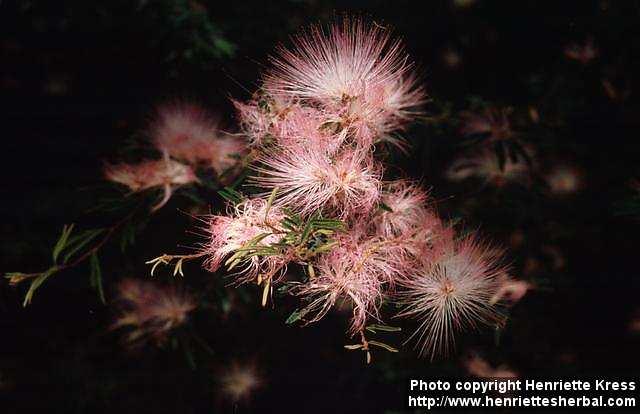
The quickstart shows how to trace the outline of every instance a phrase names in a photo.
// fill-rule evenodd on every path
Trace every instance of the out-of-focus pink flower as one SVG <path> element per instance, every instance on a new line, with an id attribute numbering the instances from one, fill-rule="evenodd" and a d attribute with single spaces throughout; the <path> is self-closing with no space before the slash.
<path id="1" fill-rule="evenodd" d="M 151 188 L 160 187 L 164 188 L 164 195 L 161 201 L 152 208 L 152 212 L 164 206 L 171 196 L 175 188 L 180 186 L 198 182 L 197 176 L 191 167 L 165 157 L 160 160 L 150 160 L 135 164 L 107 164 L 104 169 L 105 178 L 110 181 L 124 185 L 129 188 L 132 192 L 140 192 Z"/>
<path id="2" fill-rule="evenodd" d="M 628 325 L 628 328 L 630 332 L 636 333 L 640 332 L 640 311 L 636 311 L 633 316 Z"/>
<path id="3" fill-rule="evenodd" d="M 521 300 L 525 296 L 527 292 L 533 288 L 531 284 L 525 281 L 512 279 L 508 277 L 504 277 L 489 303 L 494 304 L 500 302 L 504 302 L 515 303 Z"/>
<path id="4" fill-rule="evenodd" d="M 442 55 L 442 60 L 446 67 L 454 69 L 459 67 L 462 62 L 462 57 L 460 53 L 456 49 L 450 48 L 445 49 Z"/>
<path id="5" fill-rule="evenodd" d="M 479 356 L 475 354 L 468 358 L 467 358 L 464 364 L 469 374 L 479 378 L 502 379 L 509 379 L 518 378 L 518 374 L 507 366 L 501 365 L 495 368 L 485 360 Z"/>
<path id="6" fill-rule="evenodd" d="M 423 103 L 425 94 L 410 71 L 411 66 L 399 40 L 391 40 L 388 30 L 376 25 L 368 26 L 360 20 L 345 18 L 342 22 L 331 26 L 327 34 L 321 27 L 312 27 L 308 33 L 304 33 L 294 38 L 292 51 L 281 47 L 278 57 L 273 59 L 274 68 L 265 76 L 264 87 L 270 94 L 287 97 L 321 107 L 331 112 L 341 114 L 345 123 L 356 125 L 356 130 L 360 132 L 370 129 L 382 134 L 400 128 L 417 114 L 416 108 Z M 366 141 L 373 137 L 365 134 L 361 137 Z"/>
<path id="7" fill-rule="evenodd" d="M 372 210 L 380 196 L 381 171 L 369 152 L 347 149 L 333 157 L 312 147 L 300 146 L 280 149 L 268 152 L 257 158 L 261 165 L 254 168 L 259 175 L 252 177 L 252 182 L 266 189 L 278 188 L 277 205 L 290 208 L 303 216 L 319 210 L 332 213 L 343 219 L 358 214 L 364 214 Z"/>
<path id="8" fill-rule="evenodd" d="M 575 60 L 579 62 L 584 65 L 588 64 L 590 62 L 598 56 L 599 52 L 598 48 L 596 47 L 592 38 L 588 38 L 583 44 L 574 43 L 567 46 L 564 51 L 565 56 L 569 59 Z"/>
<path id="9" fill-rule="evenodd" d="M 125 337 L 128 344 L 132 346 L 140 345 L 147 341 L 152 340 L 158 343 L 162 343 L 173 329 L 185 323 L 190 312 L 196 308 L 196 304 L 190 296 L 172 287 L 160 287 L 154 283 L 127 278 L 120 282 L 118 286 L 118 297 L 119 313 L 112 328 L 130 328 L 130 332 Z"/>
<path id="10" fill-rule="evenodd" d="M 489 134 L 491 141 L 496 141 L 508 139 L 512 137 L 513 133 L 509 119 L 510 110 L 507 108 L 487 108 L 481 113 L 476 113 L 465 111 L 460 114 L 460 134 L 467 136 L 474 135 Z"/>
<path id="11" fill-rule="evenodd" d="M 241 364 L 237 362 L 232 362 L 231 365 L 220 373 L 219 382 L 222 393 L 228 398 L 235 402 L 249 399 L 254 392 L 264 384 L 264 382 L 258 372 L 257 366 L 253 363 Z"/>
<path id="12" fill-rule="evenodd" d="M 550 192 L 555 195 L 561 196 L 573 194 L 579 191 L 583 186 L 583 173 L 576 166 L 562 164 L 552 167 L 550 171 L 545 176 Z"/>
<path id="13" fill-rule="evenodd" d="M 218 270 L 224 259 L 260 235 L 266 235 L 255 246 L 267 246 L 280 240 L 281 236 L 275 233 L 282 230 L 280 222 L 286 217 L 278 206 L 272 205 L 267 214 L 267 200 L 260 198 L 254 198 L 245 201 L 233 207 L 227 216 L 216 215 L 208 218 L 208 226 L 204 229 L 209 238 L 208 243 L 204 246 L 204 250 L 207 254 L 205 265 L 212 272 Z M 268 275 L 273 276 L 286 265 L 287 259 L 280 256 L 270 256 L 264 257 L 254 256 L 242 267 L 240 272 L 242 276 L 237 281 L 241 283 L 254 280 L 260 275 Z"/>
<path id="14" fill-rule="evenodd" d="M 491 304 L 491 299 L 498 287 L 497 279 L 506 272 L 501 263 L 500 251 L 483 244 L 473 234 L 459 241 L 451 242 L 447 248 L 441 247 L 443 253 L 405 280 L 401 280 L 400 285 L 405 288 L 398 293 L 399 301 L 405 308 L 396 316 L 417 318 L 420 324 L 417 330 L 409 339 L 416 338 L 421 355 L 429 355 L 433 358 L 438 354 L 448 354 L 454 341 L 455 332 L 488 324 L 501 322 L 501 316 L 496 307 Z"/>
<path id="15" fill-rule="evenodd" d="M 244 153 L 246 145 L 240 138 L 219 131 L 217 119 L 209 114 L 202 108 L 196 105 L 183 103 L 177 103 L 161 107 L 158 111 L 156 118 L 151 124 L 150 133 L 154 144 L 161 152 L 195 166 L 203 166 L 214 169 L 217 173 L 221 174 L 236 164 L 238 156 Z"/>
<path id="16" fill-rule="evenodd" d="M 464 156 L 455 160 L 447 171 L 446 176 L 449 180 L 454 182 L 461 181 L 474 177 L 482 180 L 484 184 L 499 187 L 512 183 L 527 183 L 530 176 L 530 168 L 528 163 L 524 159 L 520 159 L 515 162 L 508 156 L 504 161 L 503 168 L 500 168 L 500 163 L 498 157 L 494 151 L 487 149 L 474 156 Z"/>

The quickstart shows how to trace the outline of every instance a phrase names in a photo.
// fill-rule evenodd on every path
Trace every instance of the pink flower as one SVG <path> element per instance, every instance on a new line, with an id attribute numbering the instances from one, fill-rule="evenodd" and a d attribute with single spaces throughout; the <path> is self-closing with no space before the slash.
<path id="1" fill-rule="evenodd" d="M 154 145 L 162 152 L 172 157 L 186 162 L 192 165 L 203 165 L 208 168 L 212 168 L 220 175 L 237 163 L 237 157 L 245 152 L 246 145 L 240 138 L 219 132 L 217 119 L 209 114 L 202 108 L 193 104 L 177 103 L 164 106 L 158 110 L 156 118 L 151 125 L 150 132 Z"/>
<path id="2" fill-rule="evenodd" d="M 304 216 L 319 210 L 332 213 L 343 219 L 358 214 L 364 214 L 372 210 L 380 195 L 380 187 L 381 171 L 368 152 L 348 149 L 334 156 L 330 156 L 326 153 L 310 146 L 294 146 L 264 153 L 257 159 L 261 165 L 253 168 L 260 174 L 252 177 L 252 182 L 266 189 L 278 188 L 277 205 L 289 208 Z"/>
<path id="3" fill-rule="evenodd" d="M 510 110 L 507 108 L 487 108 L 481 114 L 465 111 L 460 114 L 460 119 L 461 123 L 460 130 L 461 134 L 467 136 L 474 135 L 489 134 L 491 141 L 497 141 L 507 139 L 513 136 L 509 119 Z"/>
<path id="4" fill-rule="evenodd" d="M 592 38 L 588 38 L 583 44 L 578 44 L 574 43 L 567 46 L 564 51 L 565 56 L 569 59 L 575 60 L 579 62 L 584 65 L 588 64 L 590 62 L 598 56 L 599 52 L 598 48 L 596 47 Z"/>
<path id="5" fill-rule="evenodd" d="M 249 399 L 254 392 L 265 383 L 260 376 L 257 368 L 254 363 L 241 364 L 233 361 L 230 366 L 221 372 L 219 378 L 222 393 L 233 401 L 236 402 L 243 400 Z"/>
<path id="6" fill-rule="evenodd" d="M 431 355 L 431 359 L 440 353 L 447 355 L 455 342 L 454 333 L 470 328 L 476 328 L 480 325 L 496 323 L 502 319 L 497 309 L 490 302 L 498 287 L 497 283 L 498 277 L 505 273 L 505 269 L 500 263 L 500 252 L 483 244 L 472 234 L 461 240 L 452 242 L 447 246 L 441 246 L 443 253 L 408 278 L 399 282 L 404 290 L 398 293 L 399 301 L 405 308 L 396 316 L 417 318 L 420 324 L 417 330 L 409 339 L 416 338 L 421 355 Z"/>
<path id="7" fill-rule="evenodd" d="M 363 330 L 367 320 L 371 317 L 378 319 L 377 311 L 382 299 L 382 281 L 379 274 L 372 271 L 368 258 L 362 257 L 361 252 L 349 252 L 348 248 L 359 248 L 359 246 L 341 246 L 321 256 L 315 266 L 317 276 L 294 290 L 295 295 L 302 296 L 306 304 L 301 313 L 304 320 L 308 323 L 319 321 L 334 307 L 338 301 L 346 301 L 352 308 L 353 314 L 349 331 L 352 335 Z"/>
<path id="8" fill-rule="evenodd" d="M 376 25 L 368 26 L 358 19 L 345 18 L 341 24 L 334 24 L 326 34 L 321 27 L 312 27 L 308 33 L 304 33 L 293 39 L 293 50 L 280 48 L 278 57 L 273 59 L 274 68 L 265 76 L 264 87 L 268 93 L 287 97 L 313 105 L 319 105 L 330 112 L 340 114 L 348 125 L 358 125 L 355 129 L 360 132 L 369 129 L 381 134 L 400 128 L 417 114 L 416 108 L 424 102 L 424 90 L 417 85 L 416 77 L 409 73 L 411 66 L 399 40 L 392 40 L 387 30 Z M 359 137 L 366 141 L 373 137 L 365 135 Z"/>
<path id="9" fill-rule="evenodd" d="M 490 301 L 493 304 L 500 302 L 506 302 L 515 303 L 521 300 L 525 296 L 527 292 L 533 288 L 531 284 L 525 281 L 512 279 L 508 277 L 504 277 L 502 281 L 501 281 L 497 290 Z"/>
<path id="10" fill-rule="evenodd" d="M 550 192 L 555 195 L 562 196 L 573 194 L 579 191 L 584 186 L 582 171 L 576 167 L 571 165 L 562 164 L 552 167 L 550 171 L 545 176 Z"/>
<path id="11" fill-rule="evenodd" d="M 473 177 L 480 179 L 484 184 L 499 187 L 512 183 L 527 183 L 530 177 L 530 168 L 528 163 L 523 159 L 518 159 L 516 163 L 508 156 L 505 158 L 503 167 L 501 169 L 498 157 L 494 151 L 490 149 L 486 149 L 472 156 L 464 156 L 455 160 L 445 174 L 449 180 L 454 182 L 466 180 Z"/>
<path id="12" fill-rule="evenodd" d="M 381 200 L 384 204 L 386 208 L 381 208 L 380 219 L 375 221 L 379 234 L 388 237 L 411 234 L 417 227 L 425 221 L 437 220 L 434 214 L 426 208 L 427 196 L 426 192 L 416 185 L 403 180 L 399 180 L 387 184 L 383 190 Z"/>
<path id="13" fill-rule="evenodd" d="M 162 187 L 164 190 L 164 195 L 161 201 L 151 209 L 154 211 L 164 206 L 171 196 L 176 187 L 198 182 L 195 172 L 188 166 L 165 157 L 164 159 L 158 160 L 150 160 L 135 164 L 107 164 L 104 169 L 105 178 L 110 181 L 124 185 L 129 188 L 132 192 L 140 192 L 151 188 Z"/>
<path id="14" fill-rule="evenodd" d="M 485 360 L 479 356 L 474 354 L 465 361 L 465 366 L 469 374 L 479 378 L 500 379 L 511 379 L 518 378 L 518 374 L 507 366 L 502 365 L 495 368 Z"/>
<path id="15" fill-rule="evenodd" d="M 257 197 L 246 201 L 232 208 L 228 216 L 211 216 L 208 221 L 208 227 L 204 229 L 210 238 L 204 249 L 208 255 L 205 265 L 209 270 L 213 272 L 219 269 L 224 259 L 231 255 L 257 237 L 263 235 L 264 237 L 255 246 L 267 246 L 280 240 L 282 229 L 279 225 L 285 216 L 278 206 L 271 206 L 267 214 L 267 201 Z M 279 271 L 284 272 L 288 260 L 281 256 L 272 256 L 262 257 L 254 256 L 242 265 L 240 272 L 242 276 L 238 279 L 239 283 L 255 280 L 260 275 L 273 275 Z"/>
<path id="16" fill-rule="evenodd" d="M 186 322 L 188 314 L 196 308 L 196 304 L 190 296 L 174 288 L 163 288 L 151 282 L 147 282 L 134 279 L 125 279 L 118 284 L 118 301 L 120 312 L 113 326 L 114 329 L 128 327 L 130 331 L 126 336 L 127 342 L 133 346 L 141 345 L 148 340 L 152 340 L 161 344 L 172 330 Z"/>
<path id="17" fill-rule="evenodd" d="M 329 253 L 322 254 L 314 264 L 316 277 L 312 278 L 308 282 L 297 287 L 293 292 L 308 303 L 302 311 L 308 323 L 320 320 L 339 300 L 343 300 L 352 306 L 353 314 L 350 330 L 351 335 L 361 331 L 369 318 L 378 319 L 378 309 L 386 290 L 393 289 L 398 279 L 406 277 L 408 270 L 417 267 L 416 258 L 405 253 L 406 245 L 413 242 L 406 237 L 383 238 L 369 232 L 369 223 L 364 219 L 353 224 L 348 231 L 335 235 L 336 244 Z"/>

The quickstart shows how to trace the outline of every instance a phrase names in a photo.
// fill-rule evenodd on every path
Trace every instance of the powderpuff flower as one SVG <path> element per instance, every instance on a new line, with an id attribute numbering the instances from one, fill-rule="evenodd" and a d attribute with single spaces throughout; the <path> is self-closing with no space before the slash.
<path id="1" fill-rule="evenodd" d="M 453 242 L 443 250 L 443 253 L 406 280 L 399 280 L 404 289 L 398 293 L 398 301 L 404 307 L 397 316 L 417 318 L 419 322 L 419 326 L 409 339 L 417 338 L 417 344 L 421 355 L 431 355 L 432 360 L 437 354 L 448 354 L 455 341 L 454 336 L 457 332 L 501 321 L 501 316 L 497 308 L 491 304 L 491 299 L 498 287 L 498 278 L 506 272 L 500 261 L 499 251 L 484 245 L 475 236 L 471 235 L 461 240 Z"/>
<path id="2" fill-rule="evenodd" d="M 107 164 L 104 169 L 105 178 L 110 181 L 121 184 L 129 188 L 133 192 L 140 192 L 152 188 L 160 187 L 164 189 L 164 194 L 160 202 L 153 207 L 152 211 L 157 210 L 166 204 L 172 195 L 175 188 L 185 185 L 198 182 L 197 176 L 191 167 L 165 157 L 160 160 L 150 160 L 135 164 Z"/>
<path id="3" fill-rule="evenodd" d="M 363 119 L 372 128 L 380 128 L 382 133 L 402 127 L 405 122 L 416 115 L 416 110 L 424 101 L 424 90 L 417 85 L 417 79 L 409 73 L 411 65 L 400 41 L 391 39 L 388 31 L 377 25 L 368 26 L 360 20 L 345 18 L 342 23 L 334 24 L 327 34 L 321 27 L 312 27 L 310 31 L 294 38 L 292 51 L 281 47 L 277 57 L 271 60 L 275 67 L 265 76 L 264 87 L 269 93 L 284 96 L 313 105 L 318 105 L 333 112 L 346 112 L 349 118 Z"/>
<path id="4" fill-rule="evenodd" d="M 490 301 L 491 305 L 500 302 L 506 302 L 515 303 L 521 300 L 525 296 L 527 292 L 533 288 L 531 284 L 525 281 L 512 279 L 508 277 L 504 277 Z"/>
<path id="5" fill-rule="evenodd" d="M 557 165 L 550 170 L 545 176 L 545 179 L 549 187 L 550 192 L 555 195 L 561 196 L 573 194 L 579 191 L 583 185 L 583 173 L 577 168 L 570 165 Z"/>
<path id="6" fill-rule="evenodd" d="M 598 56 L 599 52 L 598 48 L 596 47 L 592 38 L 588 38 L 583 44 L 574 43 L 567 46 L 564 51 L 565 56 L 569 59 L 577 61 L 584 65 L 588 64 Z"/>
<path id="7" fill-rule="evenodd" d="M 272 136 L 272 128 L 279 123 L 281 119 L 284 115 L 294 103 L 287 100 L 280 100 L 259 90 L 248 103 L 235 100 L 232 101 L 237 113 L 237 116 L 241 129 L 249 139 L 250 144 L 255 145 L 264 145 L 267 138 Z"/>
<path id="8" fill-rule="evenodd" d="M 478 355 L 474 354 L 467 358 L 464 362 L 465 367 L 469 373 L 473 376 L 481 378 L 500 379 L 511 379 L 518 378 L 518 374 L 507 366 L 505 365 L 501 365 L 495 368 L 484 359 Z"/>
<path id="9" fill-rule="evenodd" d="M 254 198 L 245 201 L 231 208 L 227 215 L 219 215 L 208 217 L 208 226 L 204 229 L 208 237 L 208 241 L 203 248 L 207 256 L 204 266 L 213 272 L 219 269 L 224 259 L 259 236 L 264 236 L 255 246 L 268 246 L 279 241 L 283 230 L 279 225 L 286 216 L 279 207 L 274 205 L 267 211 L 268 204 L 266 200 L 261 198 Z M 273 276 L 285 266 L 288 260 L 283 256 L 270 256 L 264 257 L 254 256 L 247 261 L 239 273 L 243 275 L 237 282 L 242 283 L 256 279 L 260 275 Z"/>
<path id="10" fill-rule="evenodd" d="M 323 318 L 339 301 L 346 301 L 352 308 L 352 317 L 349 331 L 351 335 L 363 330 L 367 321 L 370 317 L 377 318 L 377 310 L 382 300 L 382 283 L 377 274 L 371 272 L 363 266 L 358 267 L 358 263 L 344 256 L 342 250 L 335 249 L 330 252 L 321 256 L 315 266 L 316 276 L 306 283 L 297 287 L 293 291 L 295 295 L 303 297 L 306 305 L 301 312 L 302 318 L 308 323 L 316 322 Z"/>
<path id="11" fill-rule="evenodd" d="M 471 157 L 466 156 L 456 159 L 446 172 L 446 177 L 451 181 L 455 182 L 462 181 L 472 178 L 478 178 L 486 185 L 501 187 L 510 183 L 525 183 L 528 179 L 530 175 L 530 171 L 529 164 L 521 158 L 516 161 L 507 156 L 501 169 L 499 158 L 495 152 L 487 149 Z"/>
<path id="12" fill-rule="evenodd" d="M 481 113 L 476 113 L 465 111 L 460 114 L 460 133 L 465 136 L 489 134 L 489 140 L 496 141 L 512 138 L 513 134 L 509 117 L 510 109 L 506 108 L 487 108 Z"/>
<path id="13" fill-rule="evenodd" d="M 403 237 L 385 239 L 369 233 L 368 224 L 364 219 L 353 224 L 349 230 L 335 235 L 336 245 L 328 252 L 320 256 L 314 264 L 315 277 L 294 289 L 294 294 L 301 296 L 307 304 L 301 313 L 308 323 L 315 322 L 323 318 L 332 307 L 342 301 L 351 306 L 353 314 L 349 331 L 352 335 L 363 330 L 366 322 L 370 318 L 378 319 L 378 311 L 384 290 L 393 289 L 398 279 L 405 277 L 410 268 L 415 268 L 414 258 L 402 253 L 407 239 Z"/>
<path id="14" fill-rule="evenodd" d="M 220 389 L 223 395 L 235 402 L 249 399 L 254 392 L 264 384 L 264 383 L 258 372 L 257 366 L 253 363 L 245 364 L 234 362 L 219 374 L 219 381 Z"/>
<path id="15" fill-rule="evenodd" d="M 261 187 L 268 189 L 278 188 L 277 206 L 288 207 L 304 216 L 320 210 L 333 213 L 342 219 L 358 214 L 364 214 L 371 211 L 379 199 L 382 173 L 380 167 L 376 165 L 370 153 L 351 149 L 347 149 L 333 157 L 312 147 L 301 146 L 284 148 L 266 152 L 257 158 L 260 164 L 253 169 L 260 175 L 251 176 L 251 181 Z"/>
<path id="16" fill-rule="evenodd" d="M 149 133 L 156 148 L 165 154 L 193 165 L 202 165 L 214 169 L 216 173 L 221 174 L 236 164 L 238 156 L 245 152 L 245 143 L 236 137 L 219 132 L 217 119 L 208 114 L 203 108 L 192 104 L 179 103 L 161 107 L 157 113 L 156 119 L 152 122 Z"/>
<path id="17" fill-rule="evenodd" d="M 390 237 L 409 234 L 420 225 L 423 221 L 431 219 L 435 217 L 426 207 L 427 195 L 425 191 L 416 185 L 403 180 L 399 180 L 387 184 L 383 189 L 382 193 L 381 200 L 385 208 L 381 208 L 380 217 L 376 222 L 378 233 L 386 237 Z"/>
<path id="18" fill-rule="evenodd" d="M 150 340 L 161 343 L 165 340 L 170 332 L 187 321 L 188 314 L 196 308 L 194 300 L 188 295 L 174 287 L 161 287 L 151 282 L 142 281 L 128 278 L 120 282 L 117 288 L 118 292 L 117 302 L 120 308 L 120 312 L 111 328 L 130 328 L 130 332 L 125 337 L 128 344 L 132 346 L 136 346 Z"/>

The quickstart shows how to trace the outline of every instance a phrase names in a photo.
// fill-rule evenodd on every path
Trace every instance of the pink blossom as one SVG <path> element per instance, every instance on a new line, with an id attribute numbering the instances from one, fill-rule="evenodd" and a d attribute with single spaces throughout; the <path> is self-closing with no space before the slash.
<path id="1" fill-rule="evenodd" d="M 332 213 L 343 219 L 357 213 L 364 214 L 372 210 L 380 195 L 381 170 L 368 152 L 348 149 L 332 157 L 326 153 L 309 146 L 281 148 L 271 152 L 267 152 L 258 158 L 260 165 L 253 168 L 260 174 L 252 177 L 252 182 L 266 189 L 278 188 L 277 205 L 288 207 L 302 215 L 306 215 L 319 210 Z"/>
<path id="2" fill-rule="evenodd" d="M 530 177 L 530 168 L 528 163 L 523 159 L 519 159 L 514 162 L 510 157 L 506 157 L 502 169 L 500 166 L 499 158 L 493 150 L 486 149 L 472 156 L 464 156 L 455 160 L 445 174 L 450 181 L 463 181 L 473 177 L 480 179 L 486 185 L 501 187 L 507 184 L 516 183 L 527 184 Z"/>
<path id="3" fill-rule="evenodd" d="M 142 281 L 135 279 L 125 279 L 118 284 L 118 296 L 117 300 L 120 312 L 113 325 L 113 329 L 126 327 L 131 329 L 126 336 L 127 342 L 133 346 L 139 345 L 148 340 L 153 340 L 158 343 L 163 342 L 172 330 L 186 322 L 188 314 L 196 308 L 196 304 L 190 296 L 172 287 L 163 288 L 151 282 Z"/>
<path id="4" fill-rule="evenodd" d="M 527 292 L 533 288 L 531 284 L 525 281 L 512 279 L 508 277 L 504 277 L 500 283 L 497 290 L 490 301 L 493 304 L 500 302 L 506 302 L 515 303 L 521 300 L 525 296 Z"/>
<path id="5" fill-rule="evenodd" d="M 314 265 L 316 277 L 295 289 L 295 293 L 308 303 L 302 312 L 309 322 L 319 321 L 339 300 L 344 300 L 352 306 L 353 314 L 350 330 L 351 335 L 363 330 L 367 319 L 378 319 L 378 311 L 382 298 L 386 291 L 393 288 L 398 280 L 407 276 L 407 272 L 417 266 L 416 258 L 406 253 L 406 245 L 414 242 L 409 238 L 396 236 L 385 238 L 369 232 L 370 225 L 364 219 L 353 224 L 348 231 L 335 235 L 336 245 L 331 251 L 320 256 Z"/>
<path id="6" fill-rule="evenodd" d="M 261 235 L 266 235 L 256 246 L 267 246 L 280 240 L 282 230 L 279 223 L 286 217 L 278 206 L 271 206 L 267 214 L 267 200 L 256 198 L 247 200 L 231 209 L 228 216 L 212 216 L 208 218 L 208 227 L 203 230 L 209 235 L 209 240 L 204 249 L 208 256 L 205 264 L 208 269 L 213 272 L 219 269 L 224 259 L 232 254 L 252 240 Z M 288 260 L 281 256 L 272 256 L 262 257 L 254 256 L 244 263 L 240 271 L 241 276 L 238 280 L 239 283 L 255 280 L 260 275 L 273 275 L 280 270 L 283 271 Z"/>
<path id="7" fill-rule="evenodd" d="M 555 195 L 562 196 L 573 194 L 579 191 L 583 186 L 583 174 L 581 170 L 574 166 L 566 164 L 562 164 L 552 167 L 550 170 L 545 176 L 550 192 Z"/>
<path id="8" fill-rule="evenodd" d="M 308 33 L 301 34 L 293 39 L 293 50 L 280 48 L 278 57 L 273 59 L 274 68 L 265 76 L 264 87 L 271 94 L 286 96 L 314 105 L 320 105 L 331 112 L 342 114 L 344 122 L 350 125 L 361 124 L 355 128 L 361 133 L 366 128 L 383 134 L 399 128 L 416 115 L 416 108 L 424 102 L 424 91 L 418 86 L 415 76 L 409 73 L 411 66 L 399 40 L 391 40 L 389 32 L 377 25 L 367 25 L 360 20 L 345 18 L 342 22 L 331 26 L 327 34 L 321 27 L 312 27 Z M 372 138 L 364 134 L 364 140 Z"/>
<path id="9" fill-rule="evenodd" d="M 110 181 L 124 185 L 129 188 L 132 192 L 140 192 L 152 188 L 161 187 L 165 190 L 162 200 L 152 208 L 152 212 L 164 206 L 171 196 L 175 188 L 192 183 L 198 182 L 196 175 L 190 166 L 178 162 L 165 157 L 164 159 L 158 160 L 150 160 L 135 164 L 106 164 L 104 170 L 105 178 Z"/>
<path id="10" fill-rule="evenodd" d="M 510 109 L 506 108 L 487 108 L 481 113 L 476 113 L 465 111 L 460 114 L 460 118 L 461 124 L 460 129 L 460 133 L 465 136 L 485 134 L 489 134 L 491 140 L 495 141 L 507 139 L 513 136 L 513 132 L 511 128 L 511 124 L 509 119 Z"/>
<path id="11" fill-rule="evenodd" d="M 598 56 L 599 52 L 598 48 L 596 47 L 592 38 L 588 38 L 583 44 L 574 43 L 567 46 L 564 51 L 565 56 L 569 59 L 575 60 L 579 62 L 584 65 L 588 64 L 590 62 Z"/>
<path id="12" fill-rule="evenodd" d="M 379 234 L 383 235 L 387 237 L 410 234 L 422 221 L 433 219 L 434 215 L 426 208 L 427 196 L 426 192 L 416 185 L 406 181 L 402 180 L 386 184 L 383 190 L 381 200 L 384 204 L 386 208 L 381 209 L 380 219 L 376 221 Z"/>
<path id="13" fill-rule="evenodd" d="M 480 325 L 496 323 L 502 319 L 498 309 L 489 302 L 498 287 L 497 283 L 498 277 L 505 273 L 505 269 L 500 263 L 499 251 L 489 247 L 478 240 L 476 236 L 471 235 L 461 240 L 451 242 L 440 256 L 407 279 L 399 281 L 404 290 L 398 293 L 399 301 L 405 308 L 396 316 L 417 318 L 420 324 L 417 330 L 409 339 L 416 338 L 421 355 L 448 354 L 455 341 L 454 336 L 456 332 L 471 328 L 476 328 Z"/>
<path id="14" fill-rule="evenodd" d="M 218 127 L 218 120 L 200 107 L 192 104 L 182 103 L 177 103 L 159 108 L 156 118 L 151 125 L 150 132 L 154 145 L 162 152 L 192 165 L 204 166 L 213 169 L 220 174 L 237 164 L 237 157 L 245 152 L 245 143 L 237 137 L 221 132 Z"/>
<path id="15" fill-rule="evenodd" d="M 230 366 L 221 371 L 219 375 L 219 380 L 222 393 L 234 402 L 249 399 L 254 391 L 264 385 L 264 382 L 259 374 L 255 363 L 246 363 L 242 364 L 237 362 L 232 362 Z"/>
<path id="16" fill-rule="evenodd" d="M 469 374 L 479 378 L 502 379 L 509 379 L 518 378 L 518 374 L 507 366 L 505 365 L 501 365 L 495 368 L 480 356 L 474 354 L 465 360 L 465 366 Z"/>

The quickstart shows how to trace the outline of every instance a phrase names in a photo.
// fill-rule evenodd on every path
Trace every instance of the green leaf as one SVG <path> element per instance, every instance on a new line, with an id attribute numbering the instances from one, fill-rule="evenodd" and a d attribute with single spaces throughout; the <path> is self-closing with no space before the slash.
<path id="1" fill-rule="evenodd" d="M 27 292 L 23 304 L 23 308 L 30 304 L 36 291 L 47 279 L 49 277 L 58 271 L 58 266 L 54 266 L 49 269 L 38 276 L 32 281 L 30 286 Z"/>
<path id="2" fill-rule="evenodd" d="M 218 194 L 225 199 L 230 202 L 234 204 L 238 204 L 243 201 L 244 197 L 243 194 L 230 187 L 224 187 L 224 189 L 218 191 Z"/>
<path id="3" fill-rule="evenodd" d="M 268 214 L 271 208 L 276 197 L 277 192 L 279 187 L 275 187 L 272 191 L 267 201 L 267 205 L 266 207 L 264 220 L 267 221 L 268 217 Z"/>
<path id="4" fill-rule="evenodd" d="M 302 319 L 303 314 L 300 310 L 296 309 L 293 313 L 289 314 L 291 315 L 286 319 L 285 324 L 290 325 Z"/>
<path id="5" fill-rule="evenodd" d="M 103 304 L 106 304 L 102 280 L 102 274 L 99 259 L 96 253 L 93 253 L 90 258 L 89 264 L 90 266 L 90 286 L 96 290 L 100 299 Z"/>
<path id="6" fill-rule="evenodd" d="M 64 225 L 63 228 L 62 233 L 60 237 L 54 246 L 52 254 L 53 262 L 56 263 L 59 255 L 65 247 L 68 239 L 74 227 L 74 223 L 70 225 Z"/>
<path id="7" fill-rule="evenodd" d="M 379 208 L 385 211 L 389 212 L 393 212 L 393 210 L 386 204 L 382 202 L 379 203 Z"/>
<path id="8" fill-rule="evenodd" d="M 62 262 L 66 263 L 70 258 L 104 231 L 104 229 L 97 229 L 95 230 L 89 230 L 82 233 L 70 239 L 67 244 L 67 250 Z"/>

